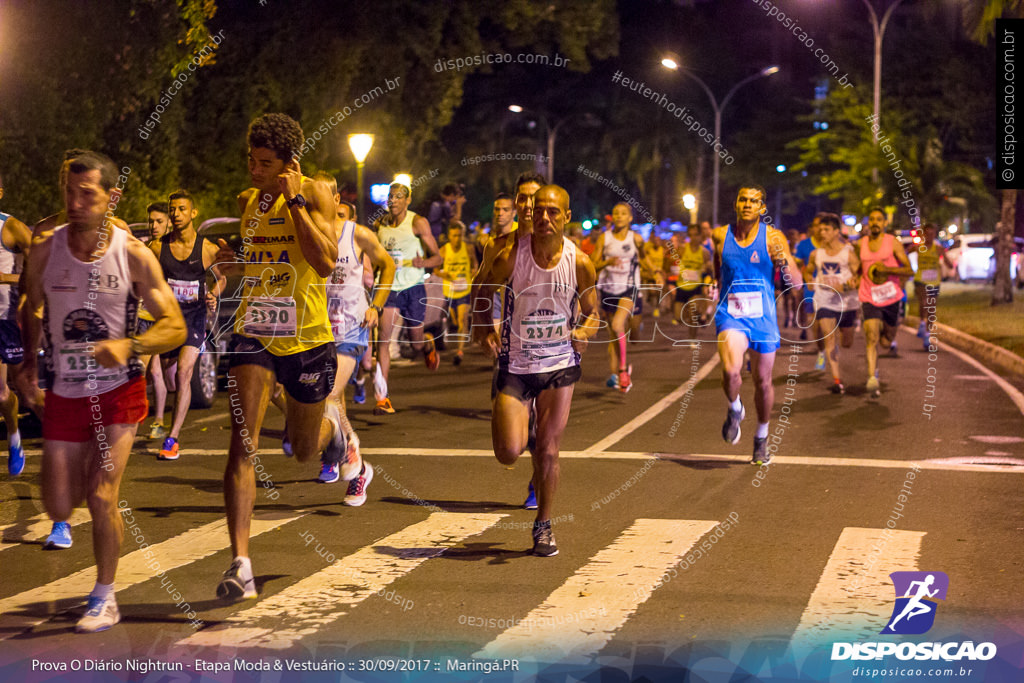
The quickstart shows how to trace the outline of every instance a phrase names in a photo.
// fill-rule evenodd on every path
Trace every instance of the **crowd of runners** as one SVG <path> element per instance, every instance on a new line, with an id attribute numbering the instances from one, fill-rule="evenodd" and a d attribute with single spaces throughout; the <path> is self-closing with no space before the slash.
<path id="1" fill-rule="evenodd" d="M 398 181 L 390 186 L 386 213 L 364 226 L 329 175 L 304 176 L 296 155 L 305 139 L 298 123 L 284 114 L 266 114 L 252 121 L 247 134 L 250 187 L 239 194 L 240 240 L 210 240 L 196 231 L 197 203 L 181 188 L 148 207 L 149 243 L 140 242 L 114 214 L 127 173 L 102 154 L 80 149 L 67 151 L 58 177 L 64 206 L 32 227 L 0 212 L 0 281 L 10 295 L 0 299 L 0 407 L 8 433 L 8 475 L 21 475 L 26 461 L 18 427 L 19 402 L 36 414 L 43 425 L 42 496 L 53 526 L 45 548 L 71 547 L 71 511 L 85 501 L 92 517 L 97 580 L 77 629 L 86 633 L 110 628 L 120 620 L 113 587 L 123 531 L 117 491 L 140 424 L 149 416 L 147 384 L 152 386 L 155 411 L 147 438 L 161 440 L 158 459 L 172 462 L 188 455 L 189 444 L 178 443 L 191 401 L 191 379 L 222 296 L 240 300 L 228 349 L 231 438 L 222 484 L 233 559 L 215 589 L 226 600 L 257 597 L 249 548 L 261 430 L 269 403 L 285 414 L 284 454 L 303 462 L 319 457 L 321 483 L 347 482 L 341 504 L 362 506 L 374 474 L 345 410 L 347 386 L 359 404 L 373 387 L 376 415 L 390 416 L 403 408 L 392 404 L 391 344 L 400 328 L 430 371 L 442 363 L 439 340 L 424 330 L 428 278 L 441 279 L 447 306 L 446 359 L 459 366 L 474 344 L 493 360 L 491 433 L 495 458 L 508 466 L 529 450 L 533 466 L 524 507 L 537 510 L 531 549 L 538 557 L 558 554 L 551 523 L 559 480 L 559 449 L 588 342 L 602 330 L 607 339 L 610 389 L 626 394 L 635 385 L 629 349 L 645 304 L 690 340 L 716 341 L 727 405 L 722 438 L 736 445 L 746 410 L 739 397 L 745 369 L 754 385 L 756 423 L 751 462 L 763 466 L 772 460 L 767 444 L 774 394 L 771 374 L 783 327 L 798 327 L 804 340 L 819 347 L 816 370 L 828 369 L 833 393 L 845 393 L 838 358 L 861 327 L 866 345 L 865 391 L 879 396 L 878 350 L 898 356 L 895 332 L 904 315 L 906 279 L 912 278 L 923 321 L 917 335 L 930 346 L 925 313 L 934 313 L 944 255 L 933 226 L 924 226 L 915 273 L 899 239 L 886 231 L 888 215 L 881 207 L 869 211 L 866 234 L 851 244 L 836 214 L 819 213 L 803 239 L 765 224 L 765 190 L 754 183 L 739 188 L 731 225 L 697 225 L 664 241 L 654 232 L 645 241 L 627 203 L 612 206 L 608 228 L 583 236 L 573 225 L 568 191 L 531 171 L 494 199 L 491 231 L 472 237 L 461 219 L 462 203 L 436 226 L 411 210 L 412 188 Z M 175 394 L 169 426 L 164 419 L 169 392 Z"/>

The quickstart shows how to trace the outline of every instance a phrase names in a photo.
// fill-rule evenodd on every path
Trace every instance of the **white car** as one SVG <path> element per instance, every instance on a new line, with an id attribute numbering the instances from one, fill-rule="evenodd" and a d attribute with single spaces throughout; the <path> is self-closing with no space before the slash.
<path id="1" fill-rule="evenodd" d="M 959 248 L 950 249 L 950 258 L 956 262 L 958 278 L 963 281 L 972 280 L 993 280 L 995 272 L 994 249 L 992 245 L 994 234 L 985 234 L 973 234 L 963 235 L 958 238 Z M 1011 280 L 1015 280 L 1017 276 L 1019 253 L 1013 253 L 1011 258 L 1010 271 Z"/>

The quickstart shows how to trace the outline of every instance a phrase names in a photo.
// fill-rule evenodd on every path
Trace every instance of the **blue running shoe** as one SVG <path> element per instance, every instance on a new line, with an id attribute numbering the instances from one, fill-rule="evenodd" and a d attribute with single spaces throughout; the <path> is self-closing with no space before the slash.
<path id="1" fill-rule="evenodd" d="M 358 382 L 352 381 L 355 387 L 353 395 L 353 401 L 357 404 L 365 404 L 366 400 L 366 391 L 365 382 Z"/>
<path id="2" fill-rule="evenodd" d="M 538 508 L 537 500 L 532 482 L 528 486 L 528 495 L 523 505 L 523 509 L 533 510 Z"/>
<path id="3" fill-rule="evenodd" d="M 17 476 L 23 471 L 25 464 L 24 449 L 20 446 L 11 446 L 9 450 L 8 471 L 10 476 Z"/>
<path id="4" fill-rule="evenodd" d="M 814 368 L 817 372 L 825 369 L 825 365 L 826 361 L 824 352 L 819 352 L 817 356 Z"/>
<path id="5" fill-rule="evenodd" d="M 67 521 L 54 523 L 52 530 L 45 542 L 43 548 L 47 550 L 62 549 L 66 549 L 72 546 L 71 526 Z"/>
<path id="6" fill-rule="evenodd" d="M 606 386 L 610 388 L 618 388 L 618 378 L 616 374 L 612 374 L 606 382 Z"/>

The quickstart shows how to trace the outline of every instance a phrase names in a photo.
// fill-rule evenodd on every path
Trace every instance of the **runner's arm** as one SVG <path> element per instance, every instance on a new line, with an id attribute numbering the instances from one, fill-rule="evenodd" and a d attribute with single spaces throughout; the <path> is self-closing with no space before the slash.
<path id="1" fill-rule="evenodd" d="M 436 241 L 430 229 L 430 224 L 421 216 L 417 216 L 413 222 L 413 232 L 420 240 L 427 254 L 426 258 L 420 257 L 414 257 L 412 260 L 412 266 L 416 268 L 435 268 L 441 266 L 443 262 L 443 258 L 440 254 Z"/>
<path id="2" fill-rule="evenodd" d="M 580 322 L 573 328 L 571 335 L 574 348 L 581 353 L 585 350 L 589 339 L 597 333 L 600 323 L 600 319 L 597 313 L 598 309 L 596 282 L 596 271 L 590 257 L 578 250 L 576 256 L 576 272 L 581 318 Z"/>
<path id="3" fill-rule="evenodd" d="M 767 244 L 769 252 L 772 258 L 782 269 L 783 283 L 792 288 L 800 288 L 803 283 L 799 268 L 789 248 L 788 242 L 782 232 L 769 226 L 767 236 Z"/>
<path id="4" fill-rule="evenodd" d="M 380 243 L 375 234 L 365 226 L 357 225 L 355 232 L 355 240 L 358 247 L 370 260 L 373 270 L 379 270 L 380 274 L 377 286 L 375 287 L 371 306 L 383 308 L 390 293 L 396 270 L 394 261 Z"/>
<path id="5" fill-rule="evenodd" d="M 337 257 L 338 232 L 334 224 L 336 216 L 334 199 L 325 182 L 302 178 L 298 161 L 293 160 L 279 177 L 286 188 L 282 188 L 286 201 L 301 193 L 306 200 L 306 207 L 292 206 L 289 211 L 294 223 L 297 239 L 304 258 L 320 277 L 327 277 L 333 271 Z"/>
<path id="6" fill-rule="evenodd" d="M 31 246 L 32 234 L 29 228 L 22 222 L 14 217 L 9 217 L 4 225 L 3 236 L 5 240 L 4 246 L 12 251 L 27 255 Z M 21 280 L 21 273 L 2 273 L 0 277 L 0 285 L 17 285 Z"/>
<path id="7" fill-rule="evenodd" d="M 886 266 L 879 264 L 877 270 L 882 273 L 898 276 L 902 278 L 914 277 L 914 271 L 909 262 L 902 244 L 897 240 L 893 240 L 893 254 L 901 266 L 895 268 Z"/>
<path id="8" fill-rule="evenodd" d="M 815 288 L 814 275 L 817 249 L 814 249 L 808 257 L 807 263 L 803 266 L 802 274 L 807 287 L 812 290 Z"/>

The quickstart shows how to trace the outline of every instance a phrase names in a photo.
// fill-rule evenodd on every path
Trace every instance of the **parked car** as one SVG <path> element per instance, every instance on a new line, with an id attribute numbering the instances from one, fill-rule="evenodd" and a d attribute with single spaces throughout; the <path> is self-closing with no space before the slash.
<path id="1" fill-rule="evenodd" d="M 995 274 L 994 242 L 995 237 L 992 233 L 962 235 L 954 239 L 954 245 L 948 251 L 950 257 L 956 265 L 957 276 L 961 281 L 976 280 L 988 281 L 993 279 Z M 1020 254 L 1024 249 L 1024 239 L 1016 238 L 1016 249 L 1011 258 L 1010 271 L 1011 279 L 1016 279 L 1018 269 Z"/>

